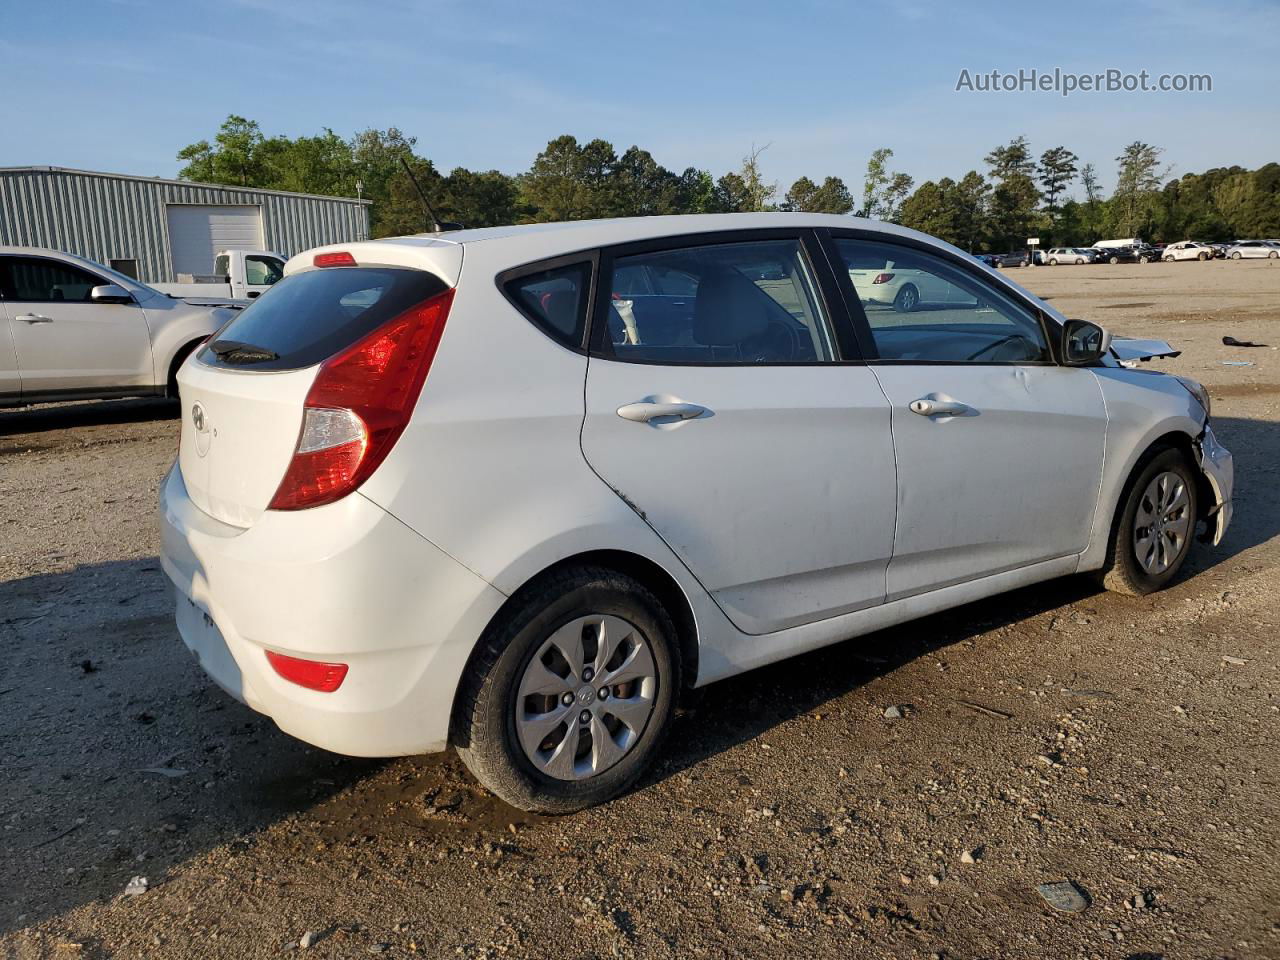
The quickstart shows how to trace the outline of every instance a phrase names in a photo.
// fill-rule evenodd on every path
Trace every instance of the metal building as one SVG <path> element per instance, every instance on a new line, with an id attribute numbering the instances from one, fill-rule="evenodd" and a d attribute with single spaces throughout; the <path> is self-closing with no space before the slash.
<path id="1" fill-rule="evenodd" d="M 70 252 L 113 267 L 144 282 L 173 282 L 179 274 L 211 274 L 215 252 L 225 249 L 263 249 L 290 255 L 317 245 L 366 239 L 369 234 L 369 201 L 50 167 L 0 167 L 0 245 L 43 247 Z"/>

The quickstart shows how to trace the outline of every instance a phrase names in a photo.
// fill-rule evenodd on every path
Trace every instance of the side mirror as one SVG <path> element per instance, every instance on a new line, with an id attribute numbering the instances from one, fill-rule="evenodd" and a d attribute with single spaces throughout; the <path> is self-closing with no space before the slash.
<path id="1" fill-rule="evenodd" d="M 1089 365 L 1096 362 L 1110 350 L 1112 335 L 1099 325 L 1079 319 L 1070 319 L 1063 327 L 1061 353 L 1063 364 L 1077 366 Z"/>
<path id="2" fill-rule="evenodd" d="M 122 287 L 116 284 L 106 284 L 93 287 L 90 292 L 90 300 L 96 303 L 113 304 L 125 304 L 134 302 L 132 295 Z"/>

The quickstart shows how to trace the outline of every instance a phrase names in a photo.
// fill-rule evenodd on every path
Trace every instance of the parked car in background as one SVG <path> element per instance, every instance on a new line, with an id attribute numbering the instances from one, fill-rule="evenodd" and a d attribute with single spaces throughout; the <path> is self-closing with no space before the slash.
<path id="1" fill-rule="evenodd" d="M 1105 263 L 1110 264 L 1147 262 L 1146 254 L 1134 247 L 1128 246 L 1114 246 L 1099 250 L 1095 263 Z"/>
<path id="2" fill-rule="evenodd" d="M 1205 261 L 1213 259 L 1216 255 L 1214 250 L 1209 244 L 1195 241 L 1183 241 L 1167 245 L 1162 255 L 1162 259 L 1167 262 L 1186 260 L 1196 260 Z"/>
<path id="3" fill-rule="evenodd" d="M 227 250 L 217 254 L 212 265 L 213 273 L 209 275 L 179 275 L 179 282 L 156 284 L 153 289 L 176 296 L 198 296 L 221 297 L 237 300 L 249 300 L 258 297 L 282 277 L 286 256 L 269 251 L 253 250 Z"/>
<path id="4" fill-rule="evenodd" d="M 996 254 L 991 255 L 996 259 L 993 265 L 997 268 L 1020 267 L 1028 266 L 1031 261 L 1027 251 L 1015 252 Z"/>
<path id="5" fill-rule="evenodd" d="M 999 256 L 995 254 L 983 253 L 971 254 L 975 259 L 989 267 L 998 268 L 999 264 Z"/>
<path id="6" fill-rule="evenodd" d="M 1145 242 L 1139 237 L 1127 238 L 1095 241 L 1092 248 L 1101 250 L 1118 247 L 1123 248 L 1129 248 L 1139 246 Z"/>
<path id="7" fill-rule="evenodd" d="M 1147 244 L 1143 244 L 1134 248 L 1138 258 L 1138 262 L 1144 264 L 1151 262 L 1158 262 L 1161 258 L 1161 251 L 1152 245 Z"/>
<path id="8" fill-rule="evenodd" d="M 1207 245 L 1213 249 L 1215 258 L 1225 258 L 1230 247 L 1234 245 L 1237 241 L 1223 241 L 1221 242 L 1211 242 Z"/>
<path id="9" fill-rule="evenodd" d="M 1058 247 L 1049 249 L 1045 255 L 1045 262 L 1052 266 L 1062 264 L 1084 264 L 1094 262 L 1098 255 L 1096 250 L 1085 248 Z"/>
<path id="10" fill-rule="evenodd" d="M 1248 258 L 1264 258 L 1275 259 L 1280 258 L 1280 243 L 1270 241 L 1255 240 L 1251 241 L 1240 241 L 1229 247 L 1226 254 L 1230 259 L 1237 260 Z"/>
<path id="11" fill-rule="evenodd" d="M 1098 324 L 1070 319 L 953 246 L 903 227 L 828 215 L 771 213 L 642 218 L 504 227 L 328 246 L 293 258 L 276 288 L 244 310 L 178 372 L 184 411 L 179 459 L 161 484 L 162 565 L 175 590 L 178 632 L 216 682 L 293 735 L 339 753 L 372 756 L 440 751 L 451 743 L 482 784 L 518 808 L 564 813 L 607 800 L 633 785 L 659 751 L 681 691 L 1000 591 L 1088 570 L 1119 591 L 1142 595 L 1172 582 L 1198 533 L 1217 543 L 1231 519 L 1232 461 L 1209 427 L 1209 395 L 1197 382 L 1121 364 L 1174 353 L 1166 344 L 1113 340 Z M 909 276 L 934 302 L 908 314 L 885 302 L 886 274 Z"/>
<path id="12" fill-rule="evenodd" d="M 178 367 L 198 345 L 238 312 L 227 304 L 171 297 L 106 267 L 73 255 L 47 249 L 0 247 L 0 322 L 8 329 L 0 330 L 0 406 L 80 399 L 176 394 L 175 375 Z"/>

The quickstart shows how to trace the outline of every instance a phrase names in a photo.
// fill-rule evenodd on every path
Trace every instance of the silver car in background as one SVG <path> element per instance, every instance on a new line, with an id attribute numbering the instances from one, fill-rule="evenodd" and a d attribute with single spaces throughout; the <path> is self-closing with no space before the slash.
<path id="1" fill-rule="evenodd" d="M 165 395 L 176 397 L 175 372 L 188 355 L 240 309 L 233 300 L 174 298 L 90 260 L 55 250 L 0 246 L 0 407 L 69 400 Z"/>

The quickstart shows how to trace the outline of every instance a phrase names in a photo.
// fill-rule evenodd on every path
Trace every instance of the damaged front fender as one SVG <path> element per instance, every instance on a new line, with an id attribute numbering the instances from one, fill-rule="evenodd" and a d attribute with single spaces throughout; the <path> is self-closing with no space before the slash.
<path id="1" fill-rule="evenodd" d="M 1207 526 L 1200 539 L 1216 546 L 1221 542 L 1231 521 L 1233 510 L 1234 465 L 1231 453 L 1219 444 L 1210 425 L 1206 423 L 1205 429 L 1195 441 L 1194 446 L 1199 466 L 1214 498 L 1214 503 L 1201 514 Z"/>

